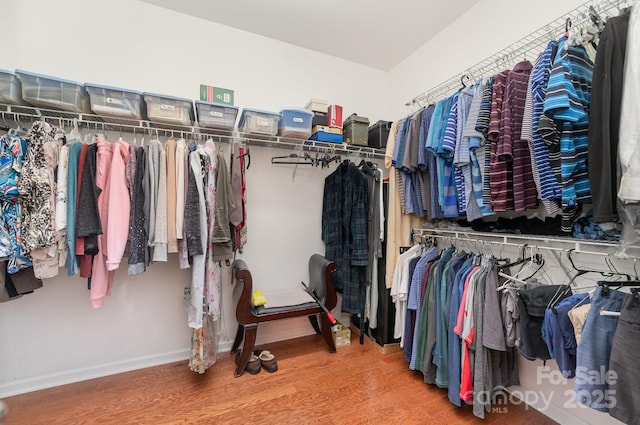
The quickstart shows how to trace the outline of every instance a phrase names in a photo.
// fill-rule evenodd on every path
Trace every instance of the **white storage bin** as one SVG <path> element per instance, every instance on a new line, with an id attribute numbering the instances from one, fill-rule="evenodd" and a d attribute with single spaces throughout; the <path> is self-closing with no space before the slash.
<path id="1" fill-rule="evenodd" d="M 102 116 L 135 119 L 143 119 L 142 108 L 142 93 L 140 92 L 113 87 L 94 84 L 85 84 L 86 89 L 90 97 L 91 108 L 94 113 Z"/>
<path id="2" fill-rule="evenodd" d="M 312 126 L 313 113 L 306 110 L 298 109 L 282 109 L 278 127 L 278 135 L 287 138 L 307 139 L 311 134 Z"/>
<path id="3" fill-rule="evenodd" d="M 238 126 L 240 132 L 251 134 L 266 136 L 275 136 L 278 131 L 278 124 L 281 114 L 257 109 L 244 108 L 241 114 Z"/>
<path id="4" fill-rule="evenodd" d="M 327 113 L 328 109 L 328 102 L 324 100 L 312 98 L 309 101 L 305 106 L 305 109 L 309 111 Z"/>
<path id="5" fill-rule="evenodd" d="M 14 72 L 0 69 L 0 103 L 9 104 L 23 104 L 21 94 L 21 84 Z"/>
<path id="6" fill-rule="evenodd" d="M 145 93 L 143 94 L 147 109 L 147 115 L 150 121 L 186 126 L 192 125 L 192 101 L 188 99 L 174 97 L 156 94 Z"/>
<path id="7" fill-rule="evenodd" d="M 34 106 L 46 108 L 58 109 L 66 111 L 80 113 L 89 111 L 89 100 L 83 86 L 76 82 L 20 70 L 16 70 L 16 74 L 20 80 L 22 87 L 22 97 L 24 101 Z"/>
<path id="8" fill-rule="evenodd" d="M 226 104 L 205 102 L 201 101 L 197 101 L 195 102 L 199 126 L 229 130 L 234 130 L 235 122 L 239 108 L 235 106 Z"/>

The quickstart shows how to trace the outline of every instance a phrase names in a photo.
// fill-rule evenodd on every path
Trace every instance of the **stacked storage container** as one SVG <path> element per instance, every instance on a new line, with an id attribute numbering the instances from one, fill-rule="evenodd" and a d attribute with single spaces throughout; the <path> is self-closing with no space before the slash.
<path id="1" fill-rule="evenodd" d="M 21 89 L 21 85 L 19 80 L 15 73 L 7 70 L 0 70 L 0 103 L 9 104 L 22 104 Z"/>
<path id="2" fill-rule="evenodd" d="M 192 101 L 188 99 L 149 93 L 144 93 L 144 98 L 147 108 L 147 114 L 150 121 L 183 126 L 191 126 L 193 117 L 192 108 Z"/>
<path id="3" fill-rule="evenodd" d="M 201 101 L 196 101 L 195 104 L 198 118 L 198 122 L 201 127 L 211 128 L 223 130 L 229 132 L 233 131 L 239 107 L 226 104 L 205 102 Z"/>
<path id="4" fill-rule="evenodd" d="M 311 135 L 312 125 L 313 113 L 302 109 L 282 109 L 280 120 L 278 124 L 278 135 L 282 137 L 289 138 L 306 139 Z"/>
<path id="5" fill-rule="evenodd" d="M 91 110 L 96 114 L 105 117 L 129 119 L 139 120 L 143 118 L 143 110 L 142 93 L 136 91 L 113 87 L 87 83 L 85 86 L 90 97 Z"/>
<path id="6" fill-rule="evenodd" d="M 351 114 L 344 122 L 343 127 L 344 141 L 349 144 L 361 146 L 368 146 L 368 130 L 369 122 L 368 118 L 358 116 L 355 114 Z"/>
<path id="7" fill-rule="evenodd" d="M 256 109 L 244 108 L 241 114 L 238 126 L 240 132 L 259 137 L 272 137 L 276 135 L 278 131 L 278 125 L 280 118 L 280 114 Z"/>
<path id="8" fill-rule="evenodd" d="M 20 80 L 22 87 L 22 99 L 29 104 L 37 107 L 57 109 L 70 112 L 80 113 L 89 112 L 89 98 L 82 84 L 72 81 L 20 70 L 16 70 L 16 74 Z"/>

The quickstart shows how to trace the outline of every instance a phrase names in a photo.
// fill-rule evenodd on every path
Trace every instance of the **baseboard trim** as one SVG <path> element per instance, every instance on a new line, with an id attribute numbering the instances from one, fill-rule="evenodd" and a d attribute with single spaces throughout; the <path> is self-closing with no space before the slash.
<path id="1" fill-rule="evenodd" d="M 188 360 L 190 355 L 190 349 L 183 349 L 170 352 L 138 357 L 91 367 L 74 369 L 26 379 L 21 379 L 8 382 L 0 382 L 0 398 L 7 397 L 83 381 L 169 363 Z M 301 321 L 297 326 L 281 328 L 277 327 L 264 329 L 268 332 L 259 333 L 257 345 L 309 335 L 313 333 L 309 324 Z M 221 341 L 219 351 L 226 354 L 232 349 L 233 340 Z M 296 324 L 292 319 L 290 324 Z"/>
<path id="2" fill-rule="evenodd" d="M 137 357 L 116 362 L 104 364 L 93 367 L 82 368 L 69 370 L 26 379 L 0 383 L 0 397 L 7 397 L 25 393 L 59 386 L 130 371 L 174 362 L 188 360 L 190 351 L 189 349 L 175 351 L 146 356 Z M 230 341 L 225 345 L 228 345 L 227 352 L 231 349 L 232 342 Z"/>
<path id="3" fill-rule="evenodd" d="M 543 409 L 543 406 L 539 406 L 533 403 L 527 403 L 528 406 L 559 423 L 565 425 L 588 425 L 588 423 L 575 416 L 570 414 L 567 410 L 556 404 L 552 403 L 549 404 L 548 408 Z M 515 386 L 505 389 L 510 393 L 521 393 L 527 390 L 527 388 L 520 386 Z"/>

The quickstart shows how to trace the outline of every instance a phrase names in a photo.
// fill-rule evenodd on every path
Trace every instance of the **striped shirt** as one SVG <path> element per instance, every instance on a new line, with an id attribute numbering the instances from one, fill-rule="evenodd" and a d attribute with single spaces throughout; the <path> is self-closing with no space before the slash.
<path id="1" fill-rule="evenodd" d="M 537 194 L 531 168 L 531 161 L 527 143 L 521 139 L 522 125 L 529 76 L 533 65 L 528 61 L 524 61 L 517 64 L 509 74 L 506 83 L 500 131 L 498 142 L 498 153 L 499 159 L 506 162 L 507 168 L 511 168 L 513 186 L 507 190 L 507 207 L 509 207 L 513 195 L 513 205 L 516 212 L 523 212 L 528 209 L 537 209 Z"/>
<path id="2" fill-rule="evenodd" d="M 453 161 L 455 168 L 455 173 L 456 187 L 459 203 L 459 213 L 464 214 L 467 208 L 467 203 L 465 187 L 466 185 L 465 181 L 471 179 L 470 166 L 469 139 L 463 136 L 464 129 L 468 118 L 470 108 L 477 86 L 475 85 L 461 90 L 458 99 L 456 139 L 456 147 Z"/>
<path id="3" fill-rule="evenodd" d="M 498 155 L 498 144 L 502 117 L 503 103 L 507 79 L 510 72 L 508 69 L 497 74 L 493 88 L 490 120 L 488 138 L 491 144 L 490 175 L 491 205 L 493 211 L 505 211 L 509 209 L 513 209 L 513 182 L 512 171 L 507 165 L 506 161 Z"/>
<path id="4" fill-rule="evenodd" d="M 526 113 L 528 107 L 525 107 L 525 118 L 523 122 L 522 138 L 529 143 L 532 156 L 532 168 L 537 186 L 539 196 L 546 209 L 548 215 L 556 215 L 559 211 L 559 206 L 555 200 L 559 200 L 561 196 L 560 187 L 551 167 L 549 156 L 549 147 L 543 141 L 539 130 L 539 123 L 543 110 L 549 76 L 551 68 L 552 54 L 558 43 L 553 39 L 547 45 L 533 69 L 530 77 L 528 99 L 531 103 L 529 113 Z"/>
<path id="5" fill-rule="evenodd" d="M 465 174 L 465 197 L 467 201 L 466 215 L 468 221 L 472 221 L 483 216 L 481 209 L 483 205 L 482 182 L 482 174 L 485 169 L 481 168 L 477 156 L 479 151 L 483 152 L 484 135 L 476 129 L 479 114 L 485 86 L 480 78 L 475 85 L 475 93 L 469 109 L 468 117 L 463 132 L 463 139 L 468 141 L 469 148 L 468 175 L 466 173 L 464 165 L 460 166 Z"/>
<path id="6" fill-rule="evenodd" d="M 429 105 L 422 113 L 420 128 L 419 140 L 418 161 L 418 169 L 423 172 L 427 172 L 428 170 L 427 150 L 426 146 L 428 133 L 430 128 L 432 118 L 434 114 L 435 109 L 435 105 Z"/>
<path id="7" fill-rule="evenodd" d="M 445 163 L 446 163 L 444 155 L 441 155 L 442 147 L 442 143 L 446 129 L 446 126 L 452 104 L 452 98 L 450 97 L 443 101 L 441 113 L 438 126 L 438 131 L 434 138 L 435 146 L 435 153 L 437 160 L 438 186 L 439 196 L 439 205 L 444 215 L 445 205 L 444 183 L 445 167 Z"/>
<path id="8" fill-rule="evenodd" d="M 580 46 L 571 46 L 565 48 L 561 39 L 550 77 L 544 107 L 544 111 L 547 116 L 561 122 L 560 147 L 561 156 L 562 198 L 563 209 L 574 207 L 579 203 L 591 203 L 591 198 L 587 167 L 588 131 L 588 109 L 590 98 L 593 64 L 585 49 Z"/>
<path id="9" fill-rule="evenodd" d="M 483 192 L 483 199 L 482 203 L 487 211 L 491 212 L 490 179 L 490 147 L 488 143 L 488 128 L 490 120 L 491 103 L 493 88 L 495 80 L 495 76 L 493 76 L 488 79 L 483 91 L 481 104 L 476 125 L 476 130 L 483 134 L 483 138 L 486 146 L 484 150 L 484 155 L 482 158 L 478 157 L 479 162 L 484 171 L 482 174 L 483 178 L 482 188 Z"/>
<path id="10" fill-rule="evenodd" d="M 458 195 L 455 177 L 455 172 L 453 164 L 453 158 L 457 137 L 458 101 L 459 93 L 455 93 L 451 98 L 451 107 L 447 118 L 444 136 L 438 150 L 438 156 L 443 159 L 443 192 L 441 196 L 443 200 L 443 210 L 446 218 L 456 218 L 459 216 Z"/>

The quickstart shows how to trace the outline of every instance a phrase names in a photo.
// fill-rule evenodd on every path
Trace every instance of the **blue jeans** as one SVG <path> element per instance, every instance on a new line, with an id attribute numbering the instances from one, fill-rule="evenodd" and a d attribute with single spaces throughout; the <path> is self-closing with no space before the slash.
<path id="1" fill-rule="evenodd" d="M 603 295 L 604 287 L 598 287 L 593 295 L 591 303 L 592 305 L 582 331 L 581 341 L 577 348 L 575 397 L 579 403 L 599 411 L 608 412 L 612 401 L 609 386 L 611 380 L 609 374 L 609 365 L 612 343 L 618 322 L 618 317 L 612 316 L 604 316 L 600 315 L 601 310 L 615 311 L 619 312 L 626 294 L 615 290 L 608 290 L 608 296 Z"/>

